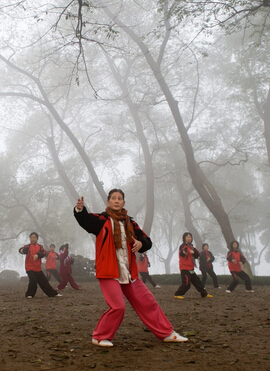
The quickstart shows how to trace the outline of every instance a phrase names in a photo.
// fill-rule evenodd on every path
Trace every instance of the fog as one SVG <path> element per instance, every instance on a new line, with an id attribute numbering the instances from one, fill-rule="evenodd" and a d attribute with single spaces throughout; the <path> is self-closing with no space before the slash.
<path id="1" fill-rule="evenodd" d="M 152 239 L 154 245 L 149 253 L 152 274 L 178 273 L 178 249 L 185 231 L 193 233 L 195 247 L 201 250 L 202 243 L 208 243 L 215 258 L 214 267 L 217 274 L 228 274 L 226 255 L 231 242 L 238 241 L 254 275 L 270 275 L 270 239 L 270 119 L 269 54 L 270 10 L 262 1 L 237 3 L 233 1 L 210 3 L 202 0 L 200 9 L 195 2 L 121 1 L 66 2 L 62 1 L 14 1 L 1 0 L 0 9 L 1 31 L 0 44 L 0 128 L 1 200 L 0 269 L 14 269 L 24 276 L 24 260 L 17 250 L 29 241 L 29 232 L 36 231 L 40 236 L 39 242 L 47 249 L 52 242 L 58 247 L 68 241 L 72 253 L 94 259 L 94 240 L 76 222 L 72 212 L 77 200 L 83 194 L 88 211 L 103 212 L 106 206 L 106 195 L 111 188 L 121 188 L 125 193 L 128 213 Z"/>

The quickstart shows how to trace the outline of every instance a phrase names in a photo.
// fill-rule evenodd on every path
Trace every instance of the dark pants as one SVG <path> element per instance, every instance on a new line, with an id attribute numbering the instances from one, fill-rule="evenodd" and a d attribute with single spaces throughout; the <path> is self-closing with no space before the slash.
<path id="1" fill-rule="evenodd" d="M 239 283 L 238 278 L 238 277 L 244 280 L 245 284 L 246 290 L 252 290 L 252 288 L 250 278 L 246 272 L 242 271 L 239 272 L 231 271 L 232 277 L 233 275 L 233 280 L 227 289 L 227 290 L 232 291 L 234 290 Z"/>
<path id="2" fill-rule="evenodd" d="M 43 271 L 36 272 L 31 270 L 26 272 L 27 273 L 29 278 L 29 282 L 27 290 L 25 297 L 30 296 L 34 297 L 36 293 L 37 289 L 37 285 L 41 286 L 40 287 L 47 296 L 52 297 L 56 296 L 58 292 L 54 289 L 52 287 L 49 283 Z"/>
<path id="3" fill-rule="evenodd" d="M 154 288 L 156 285 L 156 284 L 151 277 L 148 272 L 139 272 L 142 278 L 142 280 L 145 284 L 147 280 L 151 283 Z"/>
<path id="4" fill-rule="evenodd" d="M 218 282 L 217 277 L 214 271 L 213 272 L 213 268 L 209 268 L 211 269 L 207 269 L 207 271 L 202 271 L 202 284 L 204 288 L 205 286 L 205 284 L 207 279 L 207 275 L 208 273 L 211 278 L 212 278 L 213 282 L 214 288 L 218 288 Z"/>
<path id="5" fill-rule="evenodd" d="M 192 283 L 198 292 L 200 292 L 202 297 L 204 297 L 207 295 L 207 291 L 204 288 L 200 279 L 195 272 L 193 273 L 189 273 L 191 272 L 187 270 L 183 270 L 182 269 L 181 274 L 182 283 L 178 289 L 175 293 L 175 296 L 182 296 L 190 289 L 191 283 Z"/>
<path id="6" fill-rule="evenodd" d="M 47 280 L 50 281 L 51 277 L 52 274 L 59 283 L 61 282 L 61 278 L 59 272 L 55 269 L 56 270 L 52 269 L 46 269 L 47 276 Z"/>

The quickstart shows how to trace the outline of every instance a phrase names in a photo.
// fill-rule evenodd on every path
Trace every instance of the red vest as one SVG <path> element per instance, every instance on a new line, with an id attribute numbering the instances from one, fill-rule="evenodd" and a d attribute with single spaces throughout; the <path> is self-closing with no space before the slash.
<path id="1" fill-rule="evenodd" d="M 141 272 L 148 272 L 148 260 L 147 256 L 143 256 L 143 261 L 142 259 L 141 261 L 142 257 L 139 258 L 138 265 L 138 271 Z"/>
<path id="2" fill-rule="evenodd" d="M 57 253 L 53 251 L 49 251 L 46 259 L 46 269 L 56 270 L 57 264 L 57 259 L 56 259 L 58 255 Z"/>
<path id="3" fill-rule="evenodd" d="M 227 253 L 227 258 L 230 257 L 236 261 L 236 263 L 231 262 L 233 261 L 228 261 L 228 267 L 231 273 L 233 271 L 236 272 L 240 272 L 242 269 L 241 265 L 239 264 L 240 262 L 244 263 L 246 260 L 244 256 L 242 255 L 240 251 L 231 251 Z"/>
<path id="4" fill-rule="evenodd" d="M 185 249 L 187 248 L 186 253 L 187 251 L 187 255 L 183 256 L 181 256 L 180 251 L 181 247 L 180 246 L 179 253 L 179 267 L 180 271 L 185 270 L 194 270 L 195 264 L 195 258 L 200 255 L 199 254 L 198 250 L 196 248 L 192 248 L 188 245 L 186 245 L 182 248 Z M 194 250 L 195 254 L 190 254 L 189 252 L 190 250 Z"/>
<path id="5" fill-rule="evenodd" d="M 116 253 L 116 249 L 114 243 L 112 227 L 110 218 L 109 217 L 103 226 L 100 232 L 96 238 L 96 279 L 105 278 L 109 279 L 115 278 L 119 278 L 119 271 Z M 131 275 L 131 279 L 133 280 L 138 278 L 138 271 L 136 261 L 136 255 L 131 250 L 132 246 L 127 242 L 129 262 L 130 271 Z"/>
<path id="6" fill-rule="evenodd" d="M 41 271 L 41 258 L 38 258 L 35 262 L 33 259 L 33 255 L 37 254 L 38 253 L 42 253 L 43 257 L 45 255 L 45 251 L 43 247 L 40 245 L 36 243 L 37 244 L 32 244 L 24 246 L 24 249 L 29 247 L 25 260 L 25 268 L 26 272 L 31 270 L 37 272 Z"/>

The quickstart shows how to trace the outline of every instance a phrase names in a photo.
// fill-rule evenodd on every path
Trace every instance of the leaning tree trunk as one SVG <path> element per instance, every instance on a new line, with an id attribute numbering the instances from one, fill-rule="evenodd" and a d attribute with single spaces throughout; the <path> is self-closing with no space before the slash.
<path id="1" fill-rule="evenodd" d="M 103 4 L 104 6 L 103 10 L 108 16 L 112 20 L 138 45 L 150 68 L 166 99 L 177 127 L 179 133 L 182 140 L 182 144 L 186 159 L 187 167 L 189 173 L 194 187 L 209 210 L 216 219 L 220 227 L 228 248 L 234 239 L 233 233 L 228 216 L 224 209 L 220 199 L 212 184 L 207 180 L 200 167 L 194 158 L 194 154 L 190 139 L 189 137 L 179 110 L 178 103 L 174 98 L 161 72 L 161 63 L 166 44 L 169 38 L 170 32 L 170 27 L 167 26 L 167 30 L 161 50 L 156 63 L 147 46 L 131 29 L 118 19 L 117 15 L 113 13 Z"/>

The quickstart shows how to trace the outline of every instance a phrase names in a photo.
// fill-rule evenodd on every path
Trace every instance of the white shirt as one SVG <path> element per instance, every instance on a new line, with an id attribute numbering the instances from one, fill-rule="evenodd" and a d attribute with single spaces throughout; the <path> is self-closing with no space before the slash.
<path id="1" fill-rule="evenodd" d="M 119 221 L 121 233 L 122 247 L 123 248 L 116 249 L 116 253 L 119 271 L 119 279 L 116 280 L 118 280 L 120 284 L 127 284 L 135 281 L 131 280 L 131 276 L 129 264 L 128 250 L 124 225 L 123 221 Z M 112 229 L 114 233 L 114 222 L 112 218 L 109 219 L 111 219 Z"/>

